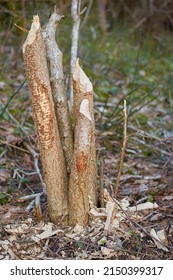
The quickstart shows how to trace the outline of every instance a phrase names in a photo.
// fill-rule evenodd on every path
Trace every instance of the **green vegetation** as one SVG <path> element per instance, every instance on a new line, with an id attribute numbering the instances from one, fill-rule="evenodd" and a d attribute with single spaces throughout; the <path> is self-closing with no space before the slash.
<path id="1" fill-rule="evenodd" d="M 128 114 L 128 121 L 132 121 L 137 127 L 147 127 L 149 120 L 154 116 L 145 109 L 149 107 L 155 109 L 156 105 L 161 103 L 171 118 L 164 123 L 158 113 L 153 117 L 157 127 L 153 133 L 159 134 L 158 126 L 171 131 L 172 122 L 171 117 L 173 113 L 171 100 L 173 94 L 172 90 L 173 70 L 173 53 L 172 48 L 173 40 L 171 32 L 165 31 L 158 35 L 143 26 L 133 31 L 134 23 L 127 20 L 120 21 L 116 20 L 113 25 L 112 29 L 108 30 L 107 34 L 103 35 L 99 26 L 97 14 L 97 7 L 93 5 L 88 18 L 84 26 L 80 29 L 79 52 L 79 56 L 82 65 L 94 85 L 96 106 L 96 112 L 98 112 L 98 118 L 97 125 L 101 130 L 114 129 L 122 123 L 123 98 L 127 98 Z M 0 75 L 1 79 L 6 82 L 6 87 L 3 91 L 3 95 L 6 96 L 6 104 L 15 91 L 13 88 L 13 84 L 20 74 L 25 78 L 21 49 L 22 43 L 26 34 L 14 25 L 15 23 L 28 29 L 32 20 L 33 8 L 31 4 L 27 3 L 25 9 L 25 17 L 23 19 L 22 8 L 19 4 L 12 4 L 10 0 L 6 8 L 13 12 L 7 17 L 11 20 L 9 24 L 6 18 L 1 22 L 1 29 L 8 28 L 9 32 L 5 37 L 5 41 L 4 46 L 13 44 L 13 48 L 16 53 L 15 62 L 18 66 L 12 68 L 8 52 L 1 56 L 1 60 L 4 66 Z M 70 5 L 68 5 L 63 18 L 59 25 L 57 35 L 57 39 L 64 56 L 64 70 L 65 74 L 69 73 L 72 22 L 70 14 Z M 31 116 L 26 109 L 29 104 L 29 96 L 25 85 L 10 102 L 8 108 L 19 122 L 24 118 L 28 124 L 27 129 L 32 131 L 31 125 L 32 120 Z M 53 5 L 46 3 L 41 5 L 37 3 L 34 12 L 40 15 L 43 24 L 47 21 Z M 18 128 L 14 130 L 14 135 L 21 135 L 22 131 Z M 3 116 L 4 120 L 10 121 L 8 114 L 4 112 Z M 17 81 L 18 89 L 24 80 Z M 0 115 L 4 109 L 0 106 Z M 102 101 L 102 106 L 96 104 Z M 19 100 L 20 106 L 16 104 Z M 122 129 L 117 135 L 121 134 Z"/>
<path id="2" fill-rule="evenodd" d="M 5 193 L 0 193 L 0 205 L 7 204 L 9 202 L 10 198 L 11 197 L 7 194 Z"/>

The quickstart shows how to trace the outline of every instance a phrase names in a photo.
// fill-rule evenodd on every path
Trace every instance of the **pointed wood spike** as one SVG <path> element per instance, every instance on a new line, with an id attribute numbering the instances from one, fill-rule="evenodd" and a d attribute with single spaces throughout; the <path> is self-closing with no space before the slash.
<path id="1" fill-rule="evenodd" d="M 80 67 L 79 62 L 79 57 L 76 62 L 76 63 L 73 74 L 73 80 L 75 80 L 75 81 L 80 83 L 80 87 L 81 91 L 85 92 L 89 92 L 93 91 L 93 87 L 91 82 L 87 76 L 86 75 L 82 68 Z"/>
<path id="2" fill-rule="evenodd" d="M 40 20 L 38 15 L 34 15 L 36 16 L 33 16 L 33 22 L 32 22 L 30 30 L 26 39 L 23 45 L 22 49 L 23 53 L 25 52 L 26 48 L 27 45 L 31 45 L 34 41 L 36 38 L 36 34 L 40 27 Z"/>

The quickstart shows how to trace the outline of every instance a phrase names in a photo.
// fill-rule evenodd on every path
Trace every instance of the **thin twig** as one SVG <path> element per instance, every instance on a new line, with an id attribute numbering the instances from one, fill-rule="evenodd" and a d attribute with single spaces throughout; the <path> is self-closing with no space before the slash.
<path id="1" fill-rule="evenodd" d="M 27 172 L 18 168 L 16 169 L 15 169 L 13 174 L 13 178 L 15 178 L 15 175 L 20 173 L 17 172 L 20 172 L 28 176 L 31 176 L 37 174 L 37 172 L 36 171 L 32 172 Z"/>
<path id="2" fill-rule="evenodd" d="M 28 200 L 33 199 L 28 205 L 25 210 L 29 212 L 33 210 L 33 207 L 35 211 L 35 215 L 38 221 L 42 220 L 42 213 L 41 209 L 40 200 L 41 196 L 45 193 L 43 192 L 40 193 L 38 193 L 25 196 L 19 198 L 18 201 L 19 202 L 23 202 Z"/>
<path id="3" fill-rule="evenodd" d="M 13 122 L 18 126 L 26 137 L 28 136 L 26 132 L 21 125 L 14 117 L 9 111 L 7 108 L 5 110 L 8 115 Z M 4 114 L 3 111 L 6 106 L 7 105 L 4 105 L 1 101 L 0 104 L 3 108 L 2 113 L 1 111 L 0 118 L 1 116 L 2 115 Z"/>
<path id="4" fill-rule="evenodd" d="M 30 153 L 30 152 L 22 148 L 9 143 L 0 139 L 0 143 L 7 146 L 14 148 L 26 153 Z"/>
<path id="5" fill-rule="evenodd" d="M 130 33 L 134 33 L 132 32 L 136 31 L 136 28 L 137 30 L 140 26 L 141 28 L 141 24 L 142 25 L 147 21 L 148 17 L 143 17 L 143 18 L 139 20 L 137 24 L 130 30 Z"/>
<path id="6" fill-rule="evenodd" d="M 2 153 L 0 155 L 0 159 L 3 158 L 4 155 L 6 154 L 7 150 L 6 148 L 3 152 L 2 150 Z"/>
<path id="7" fill-rule="evenodd" d="M 137 201 L 135 201 L 136 206 L 137 205 L 147 200 L 148 199 L 148 195 L 147 195 L 143 197 Z"/>
<path id="8" fill-rule="evenodd" d="M 103 184 L 104 186 L 104 171 L 103 173 L 104 168 L 103 164 L 103 160 L 100 160 L 100 184 L 99 188 L 100 196 L 100 207 L 103 208 L 105 207 L 104 198 L 104 189 L 102 188 L 104 188 Z"/>
<path id="9" fill-rule="evenodd" d="M 133 138 L 132 140 L 145 146 L 145 147 L 149 147 L 151 149 L 158 155 L 162 154 L 163 155 L 170 156 L 170 152 L 171 154 L 173 153 L 169 151 L 169 152 L 166 151 L 160 148 L 157 148 L 156 145 L 147 144 L 146 142 L 141 140 L 137 138 Z"/>
<path id="10" fill-rule="evenodd" d="M 33 210 L 35 202 L 35 199 L 31 201 L 26 208 L 26 211 L 29 212 Z"/>
<path id="11" fill-rule="evenodd" d="M 25 83 L 27 79 L 26 78 L 23 82 L 15 92 L 13 93 L 12 94 L 7 102 L 4 106 L 4 107 L 1 112 L 0 114 L 0 118 L 1 118 L 8 107 L 10 103 L 15 96 L 17 94 L 19 94 L 17 93 L 21 90 Z"/>
<path id="12" fill-rule="evenodd" d="M 31 154 L 33 156 L 35 169 L 39 177 L 40 181 L 42 185 L 43 191 L 43 193 L 46 193 L 46 186 L 43 179 L 38 165 L 38 161 L 39 157 L 38 153 L 36 153 L 34 149 L 25 141 L 23 143 L 24 146 Z"/>
<path id="13" fill-rule="evenodd" d="M 132 92 L 133 93 L 141 88 L 141 84 L 140 86 L 138 86 L 133 89 L 124 96 L 126 97 L 122 97 L 116 105 L 114 110 L 112 112 L 110 116 L 110 119 L 114 117 L 115 115 L 117 116 L 121 111 L 120 105 L 121 105 L 123 99 L 124 99 L 128 100 L 127 99 L 131 94 L 132 96 Z"/>
<path id="14" fill-rule="evenodd" d="M 93 2 L 93 0 L 89 0 L 89 3 L 84 17 L 83 21 L 81 25 L 81 28 L 83 28 L 87 20 L 92 6 Z"/>
<path id="15" fill-rule="evenodd" d="M 30 32 L 29 31 L 23 27 L 22 27 L 15 23 L 14 25 L 22 31 L 26 33 Z"/>
<path id="16" fill-rule="evenodd" d="M 34 199 L 39 195 L 40 196 L 44 193 L 35 193 L 37 194 L 33 194 L 21 197 L 18 199 L 18 202 L 23 202 L 34 198 Z"/>
<path id="17" fill-rule="evenodd" d="M 126 104 L 126 100 L 124 100 L 124 124 L 123 139 L 123 143 L 122 150 L 121 154 L 118 168 L 118 172 L 116 180 L 116 182 L 114 190 L 114 195 L 116 198 L 116 196 L 118 192 L 119 185 L 121 176 L 122 168 L 125 155 L 126 146 L 127 142 L 127 115 Z"/>
<path id="18" fill-rule="evenodd" d="M 132 125 L 128 125 L 128 128 L 135 131 L 135 132 L 143 137 L 148 138 L 150 138 L 158 141 L 162 143 L 168 141 L 172 141 L 173 139 L 173 137 L 167 137 L 161 138 L 151 134 L 147 132 L 137 128 Z"/>
<path id="19" fill-rule="evenodd" d="M 132 175 L 128 175 L 129 174 L 125 175 L 122 175 L 120 179 L 120 180 L 124 182 L 130 179 L 139 179 L 148 180 L 146 181 L 151 180 L 158 180 L 162 178 L 162 175 L 158 174 L 156 174 L 152 176 L 134 175 L 136 174 Z"/>

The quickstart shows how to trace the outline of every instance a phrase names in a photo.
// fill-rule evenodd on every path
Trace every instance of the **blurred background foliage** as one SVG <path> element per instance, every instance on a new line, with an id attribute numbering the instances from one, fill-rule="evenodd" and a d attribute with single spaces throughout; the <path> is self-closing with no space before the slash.
<path id="1" fill-rule="evenodd" d="M 173 57 L 173 1 L 169 0 L 119 0 L 115 1 L 107 0 L 81 0 L 81 11 L 85 6 L 87 9 L 81 16 L 80 36 L 78 54 L 82 65 L 94 85 L 95 92 L 97 124 L 102 130 L 114 127 L 122 121 L 122 100 L 126 97 L 128 106 L 128 115 L 130 120 L 134 121 L 136 125 L 142 126 L 146 126 L 151 116 L 143 109 L 149 104 L 156 108 L 156 100 L 163 103 L 170 116 L 167 120 L 162 123 L 160 116 L 162 112 L 157 113 L 154 119 L 155 123 L 154 129 L 159 130 L 165 128 L 165 122 L 167 122 L 167 129 L 172 131 L 172 103 Z M 64 57 L 64 69 L 65 75 L 68 81 L 69 74 L 71 39 L 72 22 L 71 13 L 71 0 L 51 0 L 47 1 L 31 0 L 14 1 L 4 0 L 0 0 L 0 38 L 1 42 L 0 51 L 0 59 L 1 65 L 0 80 L 5 81 L 5 89 L 3 89 L 3 96 L 4 100 L 22 83 L 25 77 L 21 48 L 27 34 L 18 27 L 30 29 L 33 14 L 39 14 L 43 26 L 46 23 L 53 9 L 54 5 L 56 5 L 60 13 L 64 15 L 64 19 L 60 23 L 57 32 L 57 39 L 59 46 L 63 53 Z M 27 109 L 21 104 L 19 113 L 17 108 L 11 104 L 12 113 L 16 114 L 18 119 Z M 19 102 L 24 103 L 29 97 L 28 93 L 19 95 Z"/>

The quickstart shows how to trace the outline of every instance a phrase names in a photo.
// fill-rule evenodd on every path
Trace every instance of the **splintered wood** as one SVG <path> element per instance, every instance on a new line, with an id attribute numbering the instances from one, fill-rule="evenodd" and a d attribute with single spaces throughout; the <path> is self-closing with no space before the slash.
<path id="1" fill-rule="evenodd" d="M 77 224 L 84 225 L 88 224 L 88 213 L 90 208 L 96 205 L 96 171 L 95 148 L 95 128 L 93 112 L 93 89 L 92 85 L 90 81 L 84 72 L 79 65 L 78 61 L 77 61 L 73 76 L 74 94 L 74 106 L 75 128 L 74 153 L 72 163 L 70 180 L 69 187 L 69 199 L 70 209 L 69 213 L 70 223 L 73 225 Z"/>

